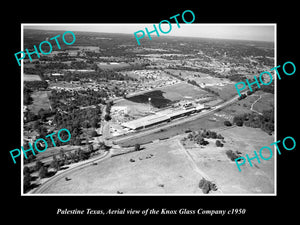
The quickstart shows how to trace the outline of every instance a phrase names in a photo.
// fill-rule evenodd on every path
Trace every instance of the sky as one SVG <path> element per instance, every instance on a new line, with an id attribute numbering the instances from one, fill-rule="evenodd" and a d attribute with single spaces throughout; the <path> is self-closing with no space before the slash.
<path id="1" fill-rule="evenodd" d="M 180 27 L 179 29 L 176 23 L 171 23 L 172 27 L 171 31 L 167 34 L 163 34 L 159 32 L 161 36 L 169 35 L 170 36 L 193 37 L 213 38 L 245 40 L 262 41 L 274 42 L 276 34 L 275 35 L 276 28 L 276 24 L 199 24 L 193 23 L 191 24 L 179 23 Z M 133 34 L 138 31 L 142 29 L 145 33 L 145 28 L 148 28 L 149 32 L 153 30 L 153 24 L 23 24 L 25 29 L 59 30 L 78 31 L 100 32 L 107 33 L 120 33 Z M 169 25 L 167 23 L 163 23 L 161 28 L 165 31 L 169 30 Z M 158 28 L 158 24 L 156 24 L 157 30 Z M 156 35 L 154 32 L 152 35 Z"/>

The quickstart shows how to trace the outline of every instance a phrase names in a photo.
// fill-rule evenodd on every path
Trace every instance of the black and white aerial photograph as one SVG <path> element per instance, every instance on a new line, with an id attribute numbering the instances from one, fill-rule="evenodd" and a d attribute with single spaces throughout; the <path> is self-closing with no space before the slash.
<path id="1" fill-rule="evenodd" d="M 152 32 L 150 40 L 145 29 L 154 30 L 153 24 L 72 24 L 22 24 L 22 51 L 33 53 L 20 61 L 22 74 L 22 142 L 24 149 L 30 149 L 30 145 L 46 151 L 27 151 L 21 160 L 22 178 L 21 185 L 22 195 L 168 195 L 208 196 L 213 195 L 276 195 L 276 153 L 268 160 L 253 158 L 261 148 L 275 142 L 276 121 L 275 86 L 276 77 L 262 76 L 260 81 L 268 84 L 258 86 L 254 78 L 276 66 L 276 23 L 248 24 L 181 23 L 180 28 L 172 21 L 172 30 L 168 34 Z M 246 84 L 240 96 L 235 85 L 240 82 Z M 69 141 L 62 142 L 68 138 L 66 132 L 57 133 L 62 129 L 70 131 Z M 133 33 L 143 30 L 144 38 Z M 249 90 L 246 80 L 253 84 Z M 34 45 L 39 51 L 39 55 L 35 53 Z M 37 139 L 47 140 L 46 147 L 44 142 Z M 248 161 L 246 155 L 253 159 Z"/>

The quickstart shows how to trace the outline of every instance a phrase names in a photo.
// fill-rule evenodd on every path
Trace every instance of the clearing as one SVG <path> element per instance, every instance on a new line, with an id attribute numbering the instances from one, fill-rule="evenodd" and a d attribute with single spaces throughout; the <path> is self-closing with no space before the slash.
<path id="1" fill-rule="evenodd" d="M 179 141 L 186 134 L 177 136 L 167 140 L 159 141 L 142 146 L 143 150 L 109 158 L 97 164 L 91 165 L 76 171 L 68 175 L 69 180 L 67 182 L 63 177 L 54 183 L 47 189 L 46 193 L 65 194 L 149 194 L 203 194 L 201 190 L 198 186 L 200 179 L 204 176 L 209 178 L 212 182 L 216 183 L 218 190 L 210 193 L 215 194 L 273 194 L 275 185 L 274 180 L 274 157 L 267 161 L 261 160 L 260 165 L 253 160 L 254 167 L 250 167 L 248 163 L 241 167 L 242 171 L 239 172 L 235 163 L 228 158 L 225 153 L 226 150 L 240 151 L 243 155 L 248 154 L 252 156 L 254 150 L 258 150 L 263 146 L 269 146 L 273 141 L 274 137 L 268 135 L 259 129 L 244 127 L 236 127 L 216 132 L 224 136 L 226 142 L 222 148 L 215 146 L 215 139 L 206 139 L 210 142 L 208 146 L 184 148 Z"/>
<path id="2" fill-rule="evenodd" d="M 234 128 L 218 131 L 225 139 L 224 147 L 216 147 L 214 139 L 207 139 L 210 143 L 209 145 L 204 147 L 190 148 L 187 149 L 190 153 L 200 169 L 213 179 L 222 190 L 224 193 L 241 194 L 266 193 L 270 194 L 274 193 L 275 184 L 274 179 L 274 156 L 269 160 L 266 161 L 261 159 L 260 165 L 256 160 L 252 160 L 253 167 L 250 167 L 248 160 L 243 166 L 242 164 L 240 173 L 235 162 L 230 160 L 225 153 L 227 150 L 238 151 L 242 153 L 241 156 L 249 155 L 249 157 L 254 157 L 254 150 L 258 152 L 261 147 L 270 145 L 274 140 L 274 136 L 271 136 L 257 128 L 241 127 L 234 127 Z M 266 158 L 269 153 L 263 152 Z"/>
<path id="3" fill-rule="evenodd" d="M 165 142 L 156 143 L 147 145 L 144 150 L 110 158 L 96 165 L 91 165 L 75 172 L 68 176 L 69 180 L 61 179 L 52 185 L 47 189 L 47 193 L 53 193 L 84 194 L 88 193 L 101 194 L 115 194 L 119 193 L 130 194 L 202 194 L 202 190 L 197 187 L 201 177 L 192 167 L 186 155 L 178 145 L 178 142 L 165 141 Z"/>
<path id="4" fill-rule="evenodd" d="M 33 99 L 33 103 L 29 105 L 28 106 L 29 110 L 35 114 L 38 114 L 39 110 L 42 108 L 46 110 L 50 109 L 51 106 L 50 103 L 48 96 L 48 94 L 51 94 L 51 91 L 36 91 L 32 93 L 31 96 Z"/>

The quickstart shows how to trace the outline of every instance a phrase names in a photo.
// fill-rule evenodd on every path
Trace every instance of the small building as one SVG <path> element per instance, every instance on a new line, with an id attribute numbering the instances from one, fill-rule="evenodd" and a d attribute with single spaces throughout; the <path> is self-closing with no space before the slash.
<path id="1" fill-rule="evenodd" d="M 52 73 L 51 76 L 63 76 L 65 74 L 61 73 Z"/>

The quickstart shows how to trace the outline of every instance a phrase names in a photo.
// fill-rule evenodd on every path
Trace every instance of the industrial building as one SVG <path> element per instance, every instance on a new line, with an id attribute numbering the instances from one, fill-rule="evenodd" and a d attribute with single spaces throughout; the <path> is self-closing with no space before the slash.
<path id="1" fill-rule="evenodd" d="M 199 105 L 192 107 L 187 108 L 171 109 L 167 109 L 157 112 L 154 114 L 150 115 L 134 120 L 127 122 L 121 124 L 123 127 L 128 128 L 131 130 L 136 130 L 149 127 L 155 125 L 165 122 L 169 122 L 174 119 L 186 116 L 200 111 L 206 108 L 204 105 L 200 104 Z"/>

